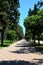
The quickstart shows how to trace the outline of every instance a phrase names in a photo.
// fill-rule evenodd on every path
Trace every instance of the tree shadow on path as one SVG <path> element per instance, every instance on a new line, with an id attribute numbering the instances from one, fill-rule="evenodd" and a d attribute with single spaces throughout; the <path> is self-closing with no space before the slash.
<path id="1" fill-rule="evenodd" d="M 22 44 L 18 44 L 14 47 L 18 48 L 19 47 L 21 49 L 14 51 L 9 51 L 12 53 L 23 54 L 36 53 L 34 54 L 41 53 L 37 48 L 34 48 L 36 47 L 31 45 L 31 44 L 24 43 L 20 43 Z"/>

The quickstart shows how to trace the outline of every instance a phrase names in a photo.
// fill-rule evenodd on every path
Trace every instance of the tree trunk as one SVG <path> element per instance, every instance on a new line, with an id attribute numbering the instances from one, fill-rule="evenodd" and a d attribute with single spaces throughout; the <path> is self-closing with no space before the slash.
<path id="1" fill-rule="evenodd" d="M 38 33 L 38 45 L 40 45 L 40 38 L 39 40 L 40 36 Z"/>
<path id="2" fill-rule="evenodd" d="M 35 42 L 35 34 L 34 36 L 34 44 Z"/>
<path id="3" fill-rule="evenodd" d="M 4 35 L 4 31 L 2 31 L 1 36 L 1 46 L 3 46 Z"/>
<path id="4" fill-rule="evenodd" d="M 35 30 L 33 35 L 34 37 L 34 44 L 35 42 Z"/>

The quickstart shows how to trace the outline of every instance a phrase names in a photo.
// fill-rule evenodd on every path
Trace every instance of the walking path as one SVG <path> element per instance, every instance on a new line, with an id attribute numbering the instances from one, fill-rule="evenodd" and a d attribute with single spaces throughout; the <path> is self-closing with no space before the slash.
<path id="1" fill-rule="evenodd" d="M 17 42 L 10 45 L 10 46 L 0 49 L 0 65 L 43 65 L 43 54 L 38 51 L 32 46 L 31 47 L 27 41 L 23 39 L 23 40 Z"/>

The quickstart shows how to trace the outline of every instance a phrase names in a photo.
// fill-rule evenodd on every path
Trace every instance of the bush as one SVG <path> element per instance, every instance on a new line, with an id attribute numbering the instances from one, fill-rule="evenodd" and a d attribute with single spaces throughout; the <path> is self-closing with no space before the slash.
<path id="1" fill-rule="evenodd" d="M 13 41 L 17 39 L 16 31 L 10 30 L 8 30 L 7 33 L 7 39 L 13 42 Z"/>

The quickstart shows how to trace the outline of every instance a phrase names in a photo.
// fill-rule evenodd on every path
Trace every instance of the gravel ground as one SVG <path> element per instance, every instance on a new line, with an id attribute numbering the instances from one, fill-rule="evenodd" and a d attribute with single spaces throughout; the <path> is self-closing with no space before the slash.
<path id="1" fill-rule="evenodd" d="M 24 41 L 24 39 L 19 41 L 15 43 L 14 43 L 7 47 L 0 49 L 0 65 L 43 65 L 43 54 L 35 49 L 32 45 L 31 47 L 29 43 L 31 42 L 28 43 L 25 39 Z"/>

